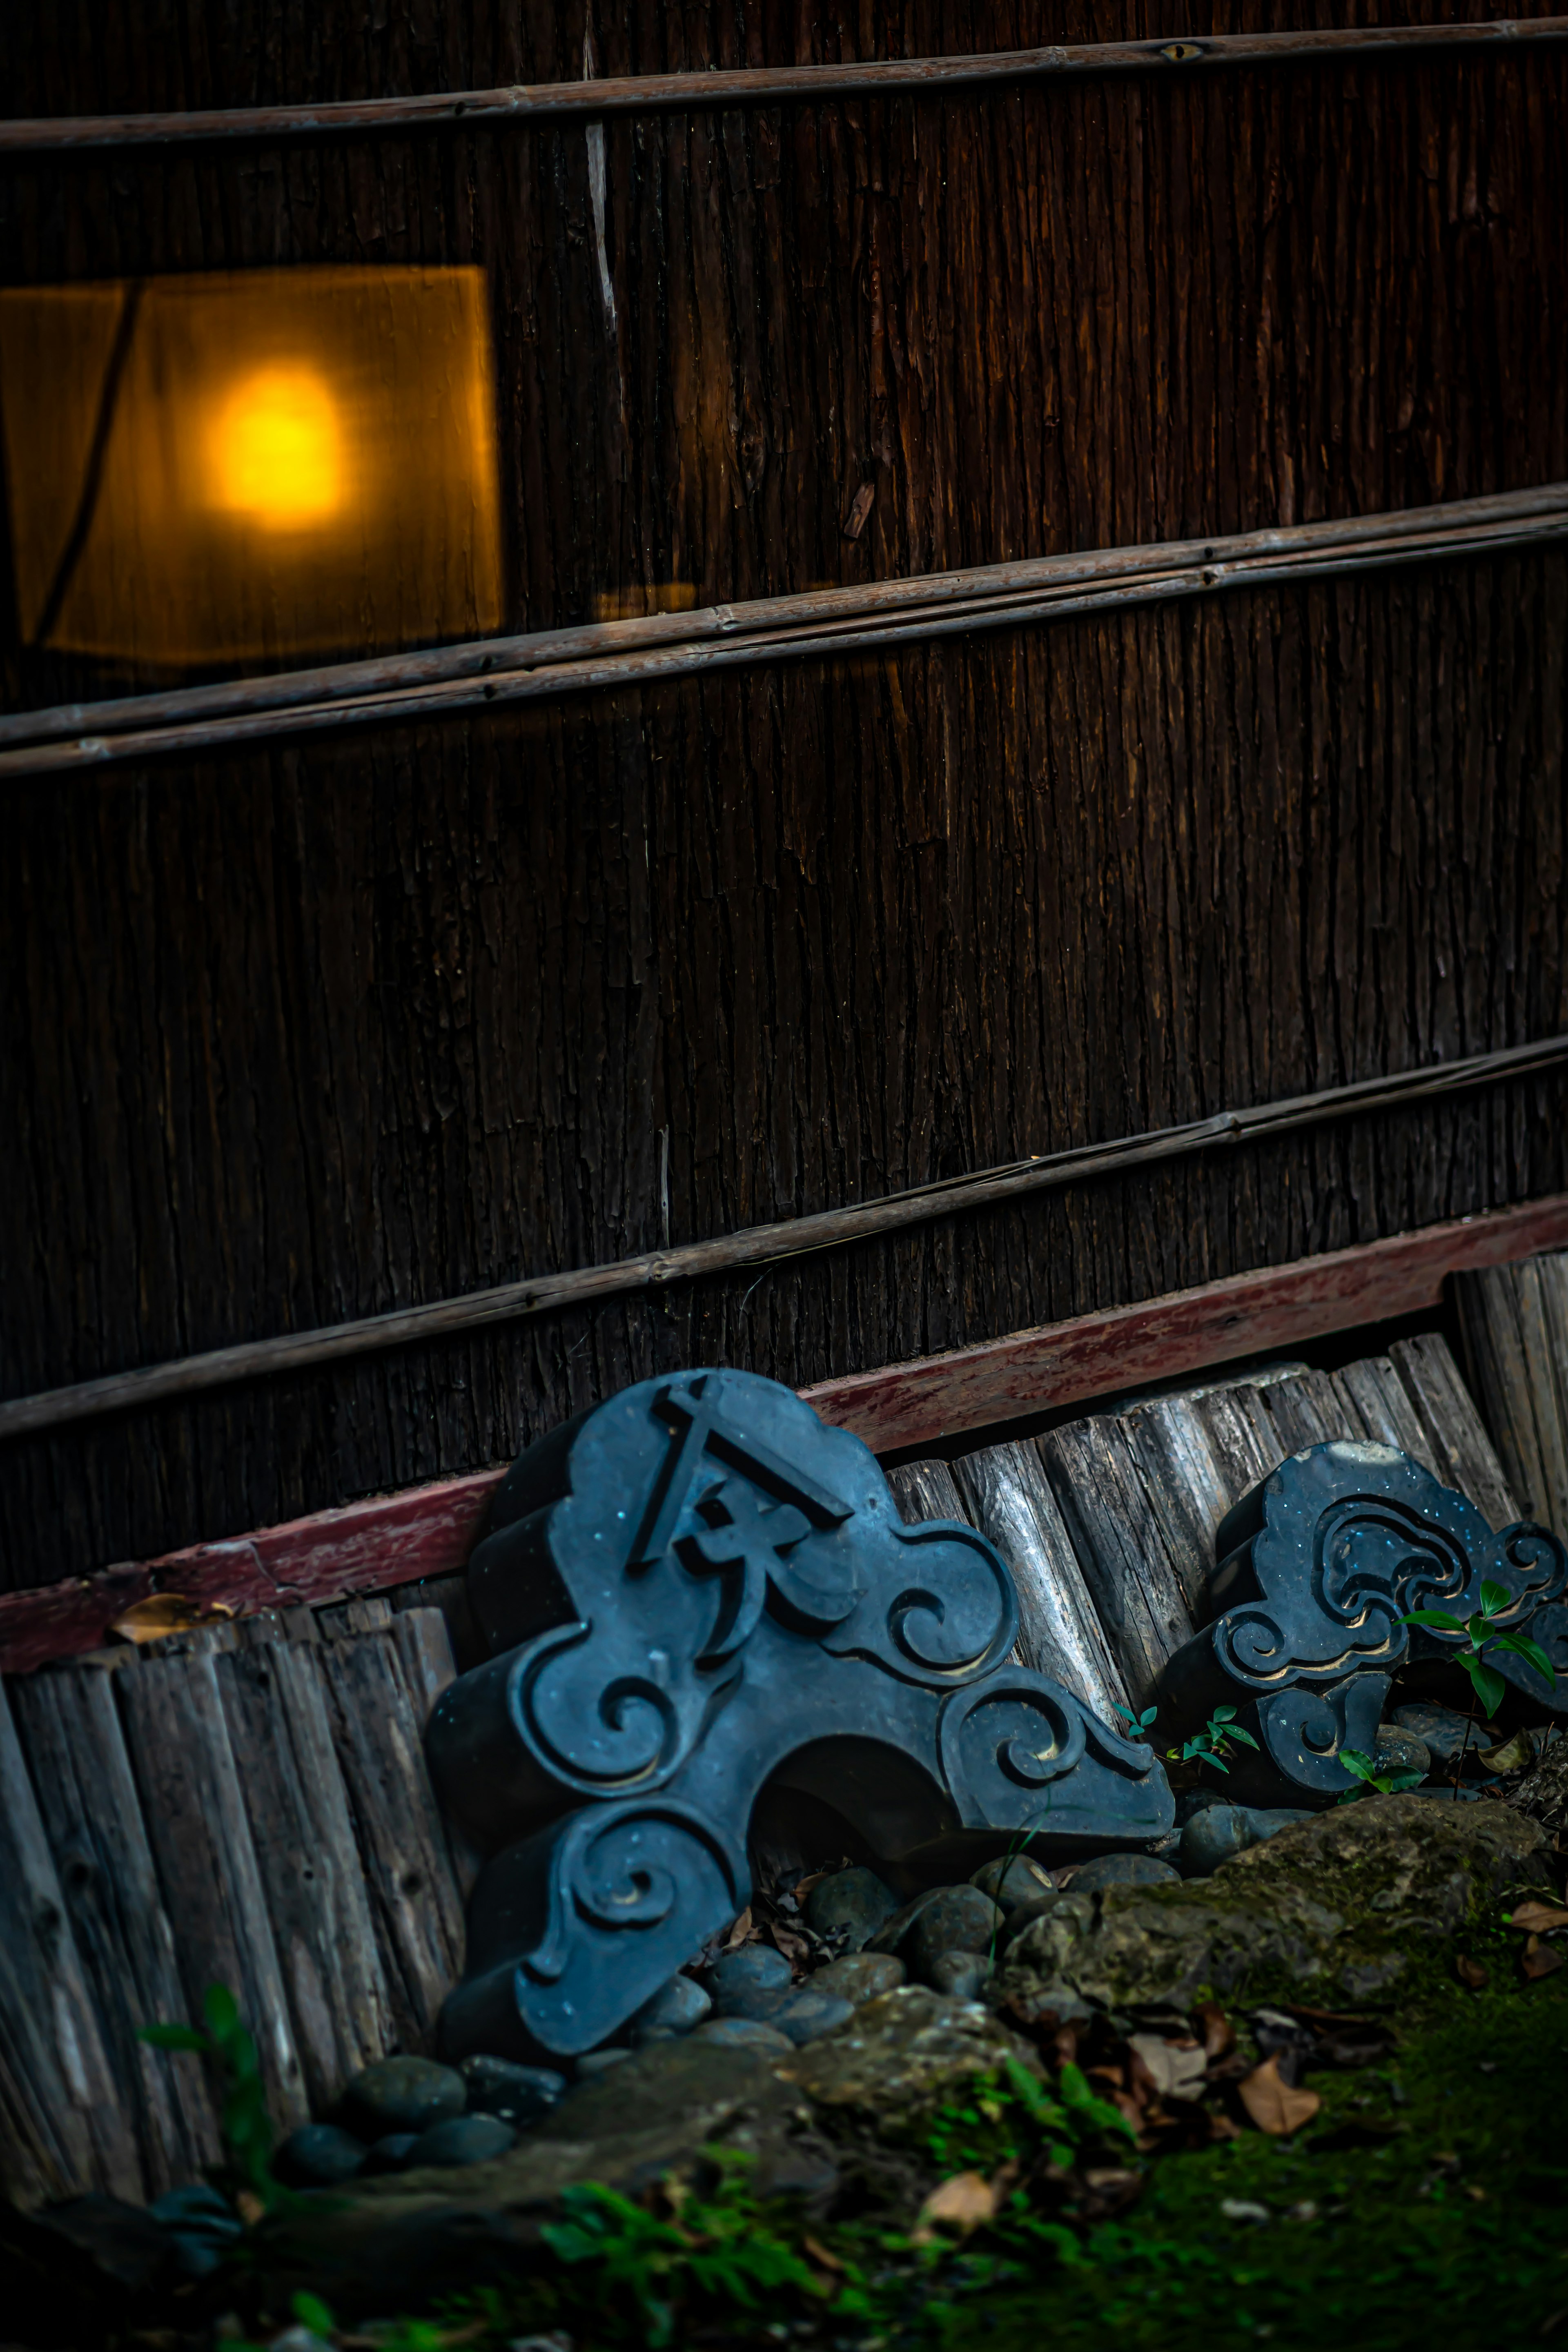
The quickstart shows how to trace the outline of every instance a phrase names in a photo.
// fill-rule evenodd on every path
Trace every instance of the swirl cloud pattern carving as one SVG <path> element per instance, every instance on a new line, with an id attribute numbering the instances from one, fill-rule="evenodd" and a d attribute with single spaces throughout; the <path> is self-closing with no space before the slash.
<path id="1" fill-rule="evenodd" d="M 1247 1802 L 1323 1802 L 1352 1784 L 1336 1758 L 1341 1746 L 1371 1750 L 1390 1674 L 1408 1660 L 1439 1660 L 1466 1637 L 1400 1622 L 1410 1611 L 1437 1608 L 1463 1621 L 1479 1609 L 1482 1581 L 1503 1586 L 1511 1598 L 1496 1621 L 1499 1631 L 1526 1630 L 1549 1655 L 1559 1678 L 1554 1688 L 1525 1658 L 1491 1651 L 1488 1662 L 1540 1708 L 1568 1709 L 1568 1550 L 1551 1530 L 1524 1521 L 1494 1533 L 1475 1506 L 1403 1453 L 1376 1444 L 1335 1440 L 1291 1456 L 1237 1504 L 1218 1529 L 1209 1623 L 1165 1664 L 1154 1690 L 1163 1725 L 1191 1731 L 1226 1704 L 1259 1742 L 1258 1755 L 1234 1763 L 1226 1792 Z"/>
<path id="2" fill-rule="evenodd" d="M 567 2057 L 604 2042 L 750 1896 L 746 1836 L 755 1798 L 770 1780 L 830 1803 L 869 1853 L 920 1880 L 966 1871 L 1036 1825 L 1063 1853 L 1145 1843 L 1171 1827 L 1173 1799 L 1153 1753 L 1099 1721 L 1073 1694 L 1012 1662 L 1017 1603 L 1004 1561 L 976 1529 L 955 1522 L 904 1527 L 874 1455 L 850 1433 L 826 1428 L 789 1389 L 742 1371 L 699 1369 L 634 1386 L 527 1449 L 504 1481 L 468 1571 L 469 1596 L 492 1656 L 447 1689 L 430 1720 L 427 1751 L 447 1811 L 489 1857 L 470 1903 L 468 1968 L 443 2018 L 447 2050 Z"/>

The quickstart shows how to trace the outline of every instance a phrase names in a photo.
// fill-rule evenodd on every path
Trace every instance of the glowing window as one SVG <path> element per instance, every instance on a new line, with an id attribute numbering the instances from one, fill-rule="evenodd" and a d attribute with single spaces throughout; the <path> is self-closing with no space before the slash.
<path id="1" fill-rule="evenodd" d="M 0 292 L 0 398 L 18 613 L 27 642 L 152 666 L 183 666 L 480 635 L 500 625 L 500 559 L 492 375 L 484 278 L 479 270 L 321 268 Z"/>

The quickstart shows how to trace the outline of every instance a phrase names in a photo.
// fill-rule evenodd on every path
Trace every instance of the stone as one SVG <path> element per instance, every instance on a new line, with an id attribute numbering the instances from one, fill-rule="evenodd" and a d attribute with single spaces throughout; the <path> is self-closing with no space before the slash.
<path id="1" fill-rule="evenodd" d="M 1115 1886 L 1143 1886 L 1175 1881 L 1181 1874 L 1173 1864 L 1145 1853 L 1121 1852 L 1095 1856 L 1076 1866 L 1068 1885 L 1072 1892 L 1082 1894 Z"/>
<path id="2" fill-rule="evenodd" d="M 478 2164 L 502 2156 L 515 2145 L 517 2134 L 510 2126 L 493 2114 L 452 2116 L 426 2128 L 417 2136 L 406 2159 L 409 2171 L 430 2166 L 448 2168 Z"/>
<path id="3" fill-rule="evenodd" d="M 170 2287 L 179 2288 L 171 2233 L 148 2210 L 91 2191 L 29 2214 L 0 2200 L 0 2336 L 8 2346 L 96 2347 L 149 2340 L 140 2330 L 159 2326 L 168 2311 Z"/>
<path id="4" fill-rule="evenodd" d="M 411 2153 L 417 2142 L 418 2135 L 410 2132 L 387 2136 L 374 2144 L 368 2152 L 364 2169 L 367 2175 L 405 2169 Z"/>
<path id="5" fill-rule="evenodd" d="M 220 2192 L 206 2183 L 191 2183 L 166 2192 L 149 2206 L 148 2212 L 167 2228 L 174 2243 L 178 2265 L 187 2277 L 199 2279 L 211 2275 L 242 2235 L 243 2225 L 237 2213 Z"/>
<path id="6" fill-rule="evenodd" d="M 712 2012 L 713 1998 L 689 1976 L 677 1974 L 630 2020 L 629 2037 L 634 2048 L 654 2040 L 675 2038 L 690 2032 Z"/>
<path id="7" fill-rule="evenodd" d="M 765 2052 L 784 2052 L 795 2046 L 788 2036 L 771 2024 L 756 2020 L 735 2018 L 709 2019 L 695 2030 L 692 2039 L 718 2043 L 721 2046 L 749 2048 Z"/>
<path id="8" fill-rule="evenodd" d="M 1385 1723 L 1379 1726 L 1375 1739 L 1374 1762 L 1378 1770 L 1414 1769 L 1425 1776 L 1432 1770 L 1433 1756 L 1428 1745 L 1413 1731 L 1397 1724 Z"/>
<path id="9" fill-rule="evenodd" d="M 794 2045 L 802 2045 L 818 2039 L 849 2021 L 855 2013 L 854 2005 L 847 2000 L 812 1988 L 799 1990 L 783 2001 L 768 2021 Z"/>
<path id="10" fill-rule="evenodd" d="M 1426 1748 L 1432 1761 L 1453 1761 L 1468 1745 L 1472 1754 L 1479 1744 L 1485 1744 L 1485 1735 L 1466 1716 L 1453 1709 L 1431 1703 L 1418 1702 L 1401 1706 L 1393 1710 L 1393 1726 L 1415 1738 Z"/>
<path id="11" fill-rule="evenodd" d="M 327 2186 L 353 2177 L 363 2168 L 368 2153 L 366 2143 L 346 2131 L 330 2124 L 314 2123 L 299 2127 L 286 2137 L 276 2152 L 275 2166 L 286 2184 L 300 2187 Z"/>
<path id="12" fill-rule="evenodd" d="M 583 2053 L 576 2061 L 578 2078 L 595 2078 L 625 2063 L 633 2054 L 628 2047 L 616 2047 Z"/>
<path id="13" fill-rule="evenodd" d="M 870 1939 L 866 1948 L 878 1955 L 893 1955 L 898 1953 L 921 1914 L 943 1893 L 953 1890 L 933 1887 L 922 1891 L 889 1916 Z"/>
<path id="14" fill-rule="evenodd" d="M 963 1951 L 988 1955 L 994 1948 L 1004 1916 L 998 1906 L 978 1889 L 967 1885 L 943 1890 L 918 1915 L 904 1942 L 903 1955 L 913 1976 L 929 1983 L 931 1966 L 941 1954 Z"/>
<path id="15" fill-rule="evenodd" d="M 812 1887 L 805 1897 L 805 1916 L 812 1931 L 825 1940 L 842 1936 L 847 1954 L 860 1951 L 875 1933 L 900 1907 L 899 1897 L 876 1873 L 862 1865 L 832 1874 Z"/>
<path id="16" fill-rule="evenodd" d="M 713 2013 L 719 2016 L 764 2016 L 770 1999 L 788 1992 L 793 1982 L 789 1960 L 771 1947 L 757 1944 L 746 1946 L 718 1959 L 710 1973 Z"/>
<path id="17" fill-rule="evenodd" d="M 934 1990 L 946 1997 L 967 2001 L 976 2000 L 994 1972 L 993 1962 L 985 1954 L 957 1951 L 948 1951 L 937 1955 L 927 1969 L 926 1980 Z"/>
<path id="18" fill-rule="evenodd" d="M 1204 1881 L 1083 1893 L 1074 1887 L 1009 1944 L 992 1996 L 1028 2018 L 1047 1988 L 1061 1988 L 1095 2007 L 1121 2011 L 1172 2004 L 1186 2011 L 1208 1994 L 1225 1998 L 1280 1980 L 1321 1989 L 1325 2007 L 1358 1995 L 1345 1977 L 1425 1952 L 1436 1958 L 1444 1944 L 1495 1914 L 1496 1897 L 1512 1886 L 1538 1882 L 1549 1840 L 1540 1826 L 1503 1804 L 1445 1805 L 1413 1793 L 1334 1807 L 1242 1852 Z"/>
<path id="19" fill-rule="evenodd" d="M 552 2070 L 525 2066 L 496 2055 L 477 2054 L 463 2060 L 458 2068 L 467 2090 L 467 2113 L 493 2115 L 517 2130 L 528 2128 L 560 2100 L 567 2087 L 565 2076 Z"/>
<path id="20" fill-rule="evenodd" d="M 907 1979 L 904 1963 L 894 1956 L 858 1953 L 834 1960 L 805 1980 L 809 1990 L 826 1993 L 857 2004 L 894 1989 Z"/>
<path id="21" fill-rule="evenodd" d="M 1314 1819 L 1312 1812 L 1292 1809 L 1268 1810 L 1217 1804 L 1194 1814 L 1184 1829 L 1178 1860 L 1178 1874 L 1186 1880 L 1209 1876 L 1223 1864 L 1294 1823 Z"/>
<path id="22" fill-rule="evenodd" d="M 369 2142 L 396 2131 L 419 2130 L 463 2112 L 467 2098 L 465 2080 L 456 2069 L 417 2056 L 398 2056 L 373 2063 L 350 2080 L 344 2102 L 348 2122 Z"/>
<path id="23" fill-rule="evenodd" d="M 529 2137 L 531 2143 L 542 2137 L 578 2141 L 662 2128 L 678 2116 L 722 2116 L 739 2105 L 776 2107 L 785 2096 L 768 2060 L 772 2054 L 754 2046 L 713 2042 L 701 2032 L 678 2040 L 652 2043 L 626 2056 L 609 2077 L 582 2079 Z"/>
<path id="24" fill-rule="evenodd" d="M 1175 1801 L 1175 1822 L 1178 1832 L 1198 1813 L 1212 1807 L 1229 1802 L 1222 1791 L 1211 1785 L 1205 1784 L 1178 1795 Z"/>
<path id="25" fill-rule="evenodd" d="M 969 1884 L 994 1902 L 1007 1921 L 1022 1908 L 1040 1903 L 1056 1892 L 1056 1883 L 1048 1870 L 1026 1855 L 1017 1854 L 988 1863 L 972 1875 Z"/>
<path id="26" fill-rule="evenodd" d="M 924 1986 L 906 1985 L 864 2004 L 842 2030 L 779 2061 L 777 2074 L 811 2099 L 870 2126 L 880 2137 L 906 2138 L 931 2111 L 967 2090 L 975 2075 L 998 2070 L 1011 2055 L 1038 2074 L 1039 2063 L 1032 2049 L 980 2004 L 948 2000 Z"/>

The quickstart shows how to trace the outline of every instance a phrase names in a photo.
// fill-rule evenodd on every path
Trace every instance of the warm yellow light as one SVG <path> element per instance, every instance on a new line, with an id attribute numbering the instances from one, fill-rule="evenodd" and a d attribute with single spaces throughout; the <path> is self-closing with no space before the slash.
<path id="1" fill-rule="evenodd" d="M 246 377 L 224 400 L 208 438 L 213 504 L 269 530 L 297 530 L 325 523 L 337 512 L 344 495 L 344 468 L 337 407 L 321 377 L 305 367 L 273 367 Z"/>

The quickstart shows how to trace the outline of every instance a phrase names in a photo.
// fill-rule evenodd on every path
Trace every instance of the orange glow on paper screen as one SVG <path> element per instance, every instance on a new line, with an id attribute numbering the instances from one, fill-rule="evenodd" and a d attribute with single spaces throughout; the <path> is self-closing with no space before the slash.
<path id="1" fill-rule="evenodd" d="M 480 269 L 325 266 L 0 291 L 0 418 L 17 612 L 24 641 L 161 668 L 435 642 L 494 631 L 502 614 L 499 474 L 488 289 Z"/>
<path id="2" fill-rule="evenodd" d="M 293 531 L 329 525 L 343 503 L 345 467 L 339 409 L 321 377 L 304 366 L 268 368 L 246 377 L 222 398 L 207 438 L 209 490 L 213 505 L 270 531 Z"/>

